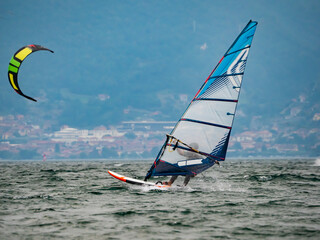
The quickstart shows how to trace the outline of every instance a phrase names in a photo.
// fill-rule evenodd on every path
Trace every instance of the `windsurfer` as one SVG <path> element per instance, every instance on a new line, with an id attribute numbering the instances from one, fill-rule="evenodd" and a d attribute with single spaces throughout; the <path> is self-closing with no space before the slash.
<path id="1" fill-rule="evenodd" d="M 195 159 L 203 157 L 202 156 L 196 152 L 198 150 L 199 146 L 197 143 L 191 143 L 189 146 L 191 150 L 184 150 L 179 148 L 179 147 L 177 148 L 177 152 L 182 156 L 183 156 L 188 160 Z M 163 182 L 164 185 L 168 185 L 171 186 L 178 177 L 178 175 L 173 175 L 168 182 Z M 184 180 L 183 185 L 186 186 L 189 182 L 192 176 L 193 177 L 196 175 L 186 175 Z M 177 147 L 179 145 L 175 146 Z"/>
<path id="2" fill-rule="evenodd" d="M 178 175 L 173 175 L 168 182 L 157 182 L 156 184 L 160 183 L 164 185 L 168 185 L 171 186 L 176 179 L 177 179 Z M 191 177 L 195 177 L 195 175 L 186 175 L 184 180 L 183 185 L 186 186 L 189 182 L 191 178 Z M 220 167 L 220 165 L 219 161 L 215 160 L 215 164 L 218 164 Z"/>

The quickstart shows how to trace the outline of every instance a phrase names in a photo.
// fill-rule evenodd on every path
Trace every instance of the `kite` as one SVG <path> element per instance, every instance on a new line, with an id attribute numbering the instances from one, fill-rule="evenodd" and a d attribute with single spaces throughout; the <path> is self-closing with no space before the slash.
<path id="1" fill-rule="evenodd" d="M 10 61 L 8 71 L 8 75 L 9 81 L 13 89 L 19 94 L 30 100 L 37 102 L 38 101 L 24 94 L 23 93 L 19 87 L 18 82 L 18 72 L 21 64 L 28 55 L 34 52 L 41 50 L 45 50 L 54 53 L 53 51 L 42 46 L 38 45 L 28 45 L 19 49 L 14 55 Z"/>

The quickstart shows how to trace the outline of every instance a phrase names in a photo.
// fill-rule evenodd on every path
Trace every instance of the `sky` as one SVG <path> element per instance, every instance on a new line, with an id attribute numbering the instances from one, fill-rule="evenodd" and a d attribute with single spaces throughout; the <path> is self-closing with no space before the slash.
<path id="1" fill-rule="evenodd" d="M 102 94 L 111 96 L 111 106 L 127 107 L 156 110 L 145 103 L 151 103 L 154 96 L 164 95 L 170 93 L 187 94 L 190 98 L 197 91 L 223 54 L 250 19 L 258 21 L 258 26 L 249 57 L 244 80 L 243 92 L 240 101 L 260 104 L 281 105 L 285 98 L 295 98 L 301 93 L 308 93 L 319 80 L 319 74 L 316 70 L 320 64 L 319 56 L 320 50 L 320 2 L 315 0 L 224 1 L 220 0 L 188 1 L 98 1 L 68 0 L 60 1 L 46 0 L 9 0 L 0 2 L 0 27 L 2 43 L 0 47 L 0 115 L 13 114 L 37 114 L 45 108 L 54 109 L 53 104 L 67 110 L 68 101 L 79 98 L 79 110 L 85 104 L 87 113 L 98 114 L 102 111 L 114 111 L 112 107 L 93 111 L 87 104 L 95 96 Z M 20 86 L 25 94 L 39 99 L 38 103 L 30 102 L 15 93 L 8 82 L 7 71 L 9 61 L 17 49 L 28 44 L 39 44 L 54 50 L 54 55 L 47 52 L 36 53 L 25 60 L 19 74 Z"/>

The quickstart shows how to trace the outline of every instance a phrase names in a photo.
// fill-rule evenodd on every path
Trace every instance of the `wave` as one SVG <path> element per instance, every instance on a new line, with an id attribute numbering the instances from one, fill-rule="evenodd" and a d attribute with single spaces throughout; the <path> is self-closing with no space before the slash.
<path id="1" fill-rule="evenodd" d="M 120 167 L 124 165 L 125 164 L 117 163 L 113 165 L 116 167 Z"/>
<path id="2" fill-rule="evenodd" d="M 314 166 L 320 166 L 320 158 L 317 158 L 315 161 Z"/>
<path id="3" fill-rule="evenodd" d="M 287 180 L 294 181 L 292 180 L 298 181 L 296 180 L 305 181 L 320 181 L 320 179 L 317 175 L 313 174 L 308 174 L 290 173 L 279 173 L 281 174 L 263 175 L 246 175 L 242 178 L 252 181 L 264 182 L 277 180 L 279 181 L 283 180 Z"/>
<path id="4" fill-rule="evenodd" d="M 16 200 L 23 200 L 38 199 L 53 199 L 53 196 L 52 195 L 42 194 L 38 193 L 40 194 L 26 195 L 19 195 L 11 197 L 11 199 Z"/>

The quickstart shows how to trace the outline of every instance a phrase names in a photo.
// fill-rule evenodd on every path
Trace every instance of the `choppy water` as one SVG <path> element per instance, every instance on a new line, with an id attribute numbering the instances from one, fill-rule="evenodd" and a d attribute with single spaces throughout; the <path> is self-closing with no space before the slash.
<path id="1" fill-rule="evenodd" d="M 0 162 L 0 239 L 200 239 L 320 239 L 320 160 L 301 160 L 274 160 L 256 161 L 230 160 L 225 162 L 221 168 L 215 167 L 191 180 L 187 188 L 173 188 L 165 191 L 155 190 L 127 185 L 112 178 L 105 171 L 109 169 L 132 177 L 143 178 L 151 163 L 133 161 L 129 162 L 122 161 L 114 162 L 109 161 L 97 162 Z"/>

